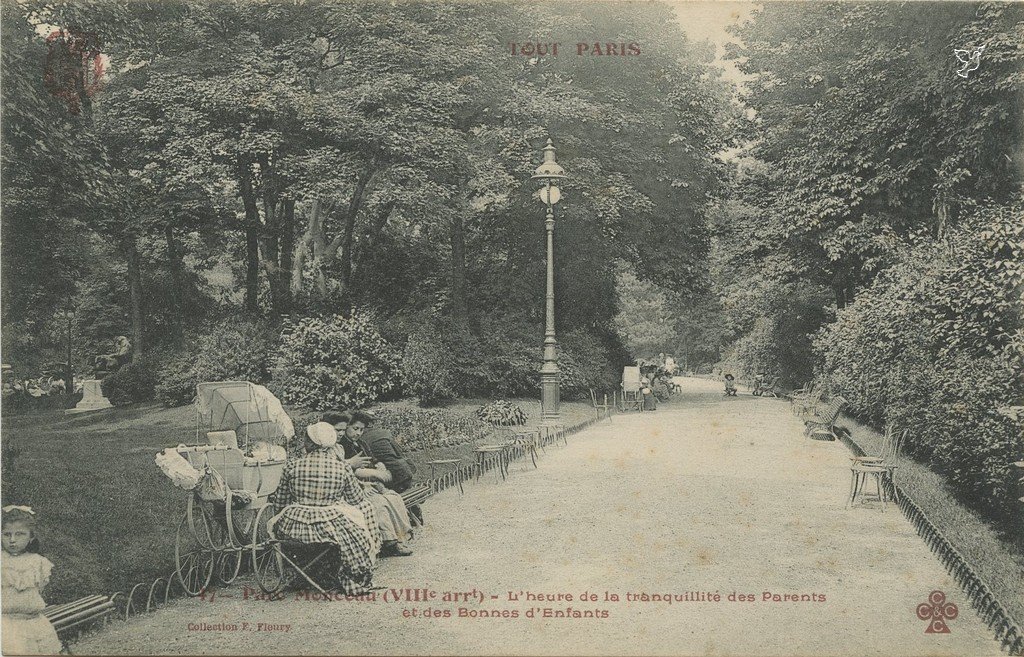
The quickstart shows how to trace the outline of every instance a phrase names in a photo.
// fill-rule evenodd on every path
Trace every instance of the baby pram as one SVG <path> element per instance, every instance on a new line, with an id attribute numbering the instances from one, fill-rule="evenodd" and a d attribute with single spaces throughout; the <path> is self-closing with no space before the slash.
<path id="1" fill-rule="evenodd" d="M 220 583 L 229 584 L 239 574 L 245 553 L 252 553 L 252 564 L 257 565 L 270 547 L 265 529 L 266 521 L 273 513 L 267 499 L 278 487 L 286 460 L 284 444 L 294 437 L 294 427 L 277 398 L 264 387 L 246 381 L 199 383 L 196 398 L 196 434 L 194 444 L 168 449 L 156 460 L 176 484 L 189 490 L 185 512 L 175 535 L 176 574 L 183 589 L 190 595 L 198 595 L 208 586 L 215 573 Z"/>
<path id="2" fill-rule="evenodd" d="M 640 367 L 636 366 L 625 366 L 623 370 L 621 386 L 622 388 L 622 394 L 620 407 L 620 411 L 633 410 L 643 411 L 642 379 Z"/>

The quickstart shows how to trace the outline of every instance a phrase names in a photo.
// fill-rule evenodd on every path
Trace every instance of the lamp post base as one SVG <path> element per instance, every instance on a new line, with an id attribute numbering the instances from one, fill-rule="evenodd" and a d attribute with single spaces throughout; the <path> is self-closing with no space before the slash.
<path id="1" fill-rule="evenodd" d="M 561 424 L 560 410 L 560 388 L 559 384 L 560 374 L 557 370 L 553 372 L 541 371 L 541 394 L 542 412 L 541 423 L 545 425 Z"/>

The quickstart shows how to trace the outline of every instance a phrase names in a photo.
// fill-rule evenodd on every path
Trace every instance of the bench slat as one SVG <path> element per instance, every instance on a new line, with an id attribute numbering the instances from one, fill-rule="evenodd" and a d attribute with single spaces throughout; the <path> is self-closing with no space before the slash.
<path id="1" fill-rule="evenodd" d="M 42 613 L 48 618 L 54 618 L 70 614 L 82 609 L 99 605 L 108 600 L 107 596 L 97 595 L 93 595 L 72 602 L 55 605 L 51 605 L 45 608 Z"/>
<path id="2" fill-rule="evenodd" d="M 42 613 L 50 622 L 58 635 L 66 634 L 70 630 L 81 625 L 95 621 L 115 613 L 115 606 L 110 596 L 92 595 L 70 602 L 46 607 Z"/>
<path id="3" fill-rule="evenodd" d="M 432 492 L 429 486 L 418 486 L 400 494 L 407 506 L 417 504 L 425 500 L 431 496 Z"/>
<path id="4" fill-rule="evenodd" d="M 116 610 L 112 602 L 108 602 L 101 606 L 84 610 L 78 613 L 57 619 L 51 619 L 51 623 L 59 631 L 65 630 L 69 628 L 90 620 L 111 614 Z"/>

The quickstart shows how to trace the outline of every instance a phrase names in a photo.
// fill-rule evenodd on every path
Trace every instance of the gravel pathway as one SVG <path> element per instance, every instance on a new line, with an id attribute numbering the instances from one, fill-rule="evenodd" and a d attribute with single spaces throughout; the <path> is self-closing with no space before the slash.
<path id="1" fill-rule="evenodd" d="M 376 600 L 336 601 L 247 599 L 245 580 L 215 594 L 214 600 L 180 600 L 152 614 L 112 626 L 72 646 L 75 654 L 419 654 L 999 655 L 999 648 L 950 579 L 897 509 L 873 506 L 844 510 L 849 470 L 848 451 L 840 444 L 809 441 L 784 401 L 751 397 L 723 398 L 717 383 L 688 379 L 683 395 L 654 413 L 620 415 L 570 439 L 569 447 L 548 448 L 535 471 L 529 461 L 513 463 L 507 483 L 490 476 L 467 486 L 465 497 L 447 490 L 424 505 L 429 524 L 415 540 L 413 557 L 386 560 L 376 574 Z M 947 634 L 927 634 L 914 609 L 938 589 L 961 610 Z"/>

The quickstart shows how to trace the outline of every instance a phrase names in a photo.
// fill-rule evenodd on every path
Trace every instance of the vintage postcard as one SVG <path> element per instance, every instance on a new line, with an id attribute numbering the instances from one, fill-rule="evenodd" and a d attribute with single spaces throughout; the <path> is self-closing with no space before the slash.
<path id="1" fill-rule="evenodd" d="M 2 303 L 2 653 L 6 655 L 409 655 L 1024 656 L 1024 4 L 1011 2 L 819 2 L 408 0 L 5 0 L 0 6 L 0 252 Z"/>

